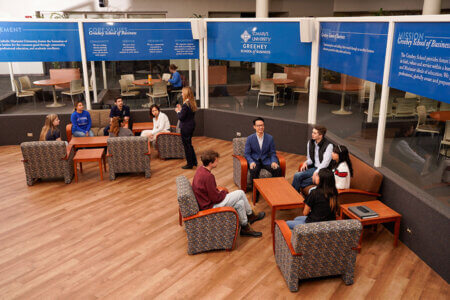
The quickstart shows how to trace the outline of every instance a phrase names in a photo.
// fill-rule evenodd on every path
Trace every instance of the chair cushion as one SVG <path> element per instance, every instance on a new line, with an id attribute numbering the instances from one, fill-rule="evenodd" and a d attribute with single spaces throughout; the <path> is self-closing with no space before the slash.
<path id="1" fill-rule="evenodd" d="M 350 154 L 350 158 L 351 160 L 354 173 L 350 183 L 350 188 L 354 189 L 358 189 L 371 192 L 378 193 L 383 179 L 383 175 L 373 168 L 354 156 Z"/>
<path id="2" fill-rule="evenodd" d="M 190 183 L 188 179 L 184 176 L 178 176 L 176 179 L 177 193 L 177 197 L 182 216 L 185 218 L 197 214 L 199 211 L 199 207 Z"/>
<path id="3" fill-rule="evenodd" d="M 233 154 L 235 155 L 244 156 L 245 152 L 245 146 L 247 138 L 248 137 L 243 137 L 239 138 L 234 138 L 233 141 Z"/>

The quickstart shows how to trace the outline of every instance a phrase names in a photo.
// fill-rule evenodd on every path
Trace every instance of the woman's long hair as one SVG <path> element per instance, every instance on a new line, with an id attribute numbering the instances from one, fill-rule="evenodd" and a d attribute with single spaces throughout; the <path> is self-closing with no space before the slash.
<path id="1" fill-rule="evenodd" d="M 119 136 L 120 126 L 119 121 L 119 117 L 113 117 L 111 123 L 109 131 L 110 133 L 114 133 L 117 136 Z"/>
<path id="2" fill-rule="evenodd" d="M 346 146 L 340 145 L 335 145 L 333 149 L 333 152 L 337 154 L 338 154 L 338 162 L 333 161 L 332 167 L 335 168 L 337 168 L 338 167 L 340 163 L 345 162 L 347 163 L 350 173 L 351 177 L 353 177 L 353 171 L 352 164 L 350 159 L 348 150 Z"/>
<path id="3" fill-rule="evenodd" d="M 190 100 L 186 102 L 188 103 L 187 104 L 194 113 L 197 109 L 197 106 L 196 101 L 191 88 L 189 87 L 183 87 L 182 90 L 183 101 Z"/>
<path id="4" fill-rule="evenodd" d="M 58 115 L 54 114 L 50 114 L 46 116 L 45 122 L 40 134 L 39 140 L 41 141 L 45 141 L 46 140 L 46 136 L 49 130 L 53 135 L 53 133 L 56 129 L 56 128 L 53 124 L 54 120 L 58 118 Z"/>
<path id="5" fill-rule="evenodd" d="M 334 175 L 332 171 L 328 169 L 321 169 L 318 173 L 319 179 L 319 183 L 317 187 L 317 190 L 322 191 L 326 199 L 328 199 L 330 205 L 331 211 L 335 214 L 337 210 L 337 197 L 338 193 L 336 187 Z"/>

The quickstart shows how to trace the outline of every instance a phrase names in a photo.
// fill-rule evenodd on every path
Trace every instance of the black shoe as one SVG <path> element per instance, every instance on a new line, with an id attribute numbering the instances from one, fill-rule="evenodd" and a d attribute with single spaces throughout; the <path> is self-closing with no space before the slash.
<path id="1" fill-rule="evenodd" d="M 248 215 L 248 221 L 251 225 L 252 224 L 257 221 L 262 220 L 265 216 L 265 212 L 262 212 L 258 213 L 258 215 L 256 215 L 253 213 L 250 215 Z"/>
<path id="2" fill-rule="evenodd" d="M 253 231 L 248 224 L 247 225 L 242 227 L 240 231 L 240 235 L 243 236 L 254 237 L 258 237 L 256 238 L 262 237 L 262 233 L 261 232 Z"/>
<path id="3" fill-rule="evenodd" d="M 188 165 L 186 165 L 180 168 L 184 169 L 193 169 L 193 166 Z"/>

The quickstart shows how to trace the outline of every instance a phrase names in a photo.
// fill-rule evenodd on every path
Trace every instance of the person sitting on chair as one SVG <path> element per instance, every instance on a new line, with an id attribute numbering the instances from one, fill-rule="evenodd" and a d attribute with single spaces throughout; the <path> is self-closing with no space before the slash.
<path id="1" fill-rule="evenodd" d="M 325 136 L 327 130 L 324 126 L 316 125 L 312 131 L 312 138 L 307 144 L 307 161 L 304 162 L 301 167 L 300 172 L 295 173 L 292 185 L 299 192 L 301 192 L 301 189 L 313 184 L 313 179 L 321 169 L 328 167 L 332 159 L 333 144 L 326 139 Z"/>
<path id="2" fill-rule="evenodd" d="M 211 172 L 211 170 L 217 167 L 219 160 L 219 154 L 212 150 L 207 150 L 201 155 L 201 159 L 203 166 L 197 169 L 196 173 L 193 180 L 192 188 L 198 203 L 200 210 L 227 206 L 232 207 L 237 211 L 239 218 L 239 222 L 241 226 L 240 235 L 244 236 L 261 237 L 263 233 L 254 231 L 248 225 L 264 218 L 265 214 L 263 211 L 256 215 L 253 211 L 244 192 L 241 190 L 237 190 L 230 193 L 225 189 L 219 190 L 216 184 L 215 177 Z"/>
<path id="3" fill-rule="evenodd" d="M 60 120 L 57 114 L 50 114 L 46 116 L 45 123 L 41 131 L 40 137 L 39 140 L 42 141 L 61 141 L 60 132 L 59 128 L 58 127 L 60 123 Z"/>
<path id="4" fill-rule="evenodd" d="M 276 154 L 274 141 L 272 136 L 264 132 L 264 119 L 260 117 L 253 120 L 253 123 L 256 133 L 247 137 L 245 148 L 245 157 L 249 165 L 250 179 L 251 182 L 248 188 L 251 190 L 253 186 L 253 179 L 257 179 L 262 168 L 270 172 L 273 177 L 282 177 L 282 172 Z"/>
<path id="5" fill-rule="evenodd" d="M 120 123 L 120 118 L 118 117 L 113 117 L 111 120 L 109 132 L 109 136 L 112 137 L 129 136 L 133 136 L 133 134 L 131 130 L 127 128 L 122 127 Z"/>
<path id="6" fill-rule="evenodd" d="M 121 97 L 119 97 L 115 99 L 115 105 L 111 108 L 110 115 L 110 123 L 114 117 L 119 117 L 119 122 L 121 125 L 121 127 L 131 129 L 130 114 L 130 109 L 128 106 L 124 105 L 123 100 Z M 110 125 L 109 125 L 104 128 L 104 135 L 106 136 L 109 134 L 110 130 Z"/>
<path id="7" fill-rule="evenodd" d="M 151 130 L 145 130 L 141 132 L 141 136 L 147 137 L 152 142 L 156 140 L 156 135 L 161 132 L 170 132 L 170 123 L 168 118 L 166 114 L 160 111 L 160 107 L 158 105 L 154 104 L 150 106 L 150 117 L 152 117 L 153 123 L 153 129 Z"/>

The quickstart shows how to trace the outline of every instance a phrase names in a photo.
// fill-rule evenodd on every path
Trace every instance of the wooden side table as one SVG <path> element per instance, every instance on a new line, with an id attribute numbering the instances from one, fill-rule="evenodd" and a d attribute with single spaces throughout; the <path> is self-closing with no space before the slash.
<path id="1" fill-rule="evenodd" d="M 103 180 L 103 176 L 102 163 L 103 160 L 103 165 L 106 173 L 106 161 L 103 148 L 99 149 L 81 149 L 77 151 L 73 159 L 74 167 L 75 182 L 78 182 L 77 165 L 79 162 L 80 164 L 80 171 L 82 174 L 82 162 L 89 162 L 94 161 L 94 162 L 98 161 L 99 165 L 100 172 L 100 176 L 101 180 Z"/>
<path id="2" fill-rule="evenodd" d="M 376 200 L 377 201 L 370 201 L 340 205 L 340 216 L 342 220 L 345 217 L 358 220 L 362 223 L 363 226 L 378 224 L 384 223 L 395 222 L 394 233 L 394 247 L 397 247 L 399 235 L 401 215 L 390 208 L 384 204 L 380 201 Z M 357 216 L 348 209 L 349 207 L 356 206 L 361 206 L 364 205 L 368 207 L 380 215 L 378 217 L 362 219 Z M 359 249 L 362 241 L 363 232 L 362 230 L 361 237 L 359 243 Z"/>

